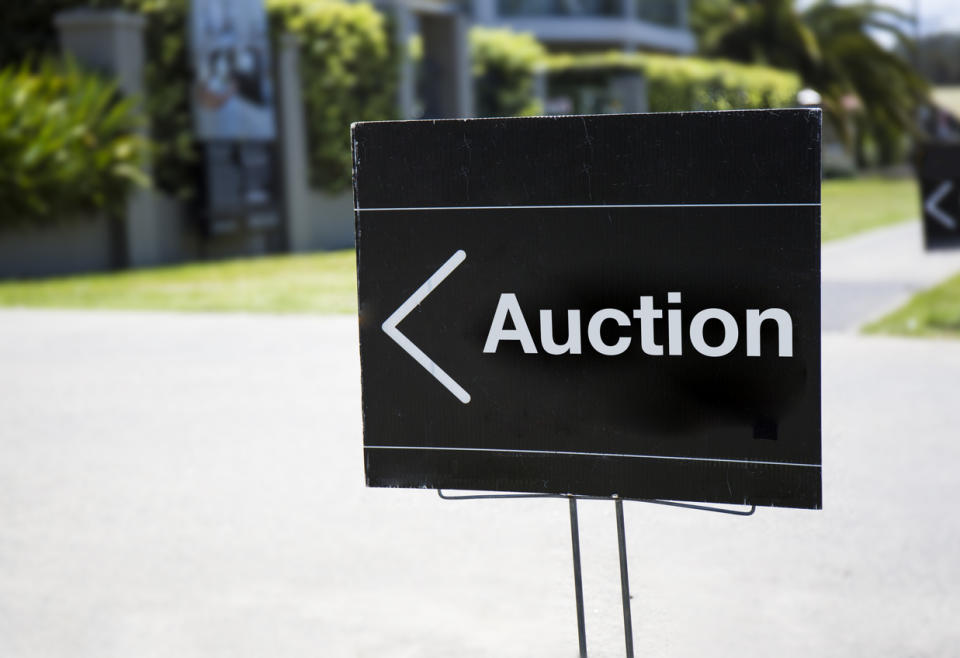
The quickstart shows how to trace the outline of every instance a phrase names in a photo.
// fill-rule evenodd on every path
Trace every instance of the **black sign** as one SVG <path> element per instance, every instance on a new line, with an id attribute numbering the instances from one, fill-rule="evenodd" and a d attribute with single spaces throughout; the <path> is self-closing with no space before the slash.
<path id="1" fill-rule="evenodd" d="M 205 226 L 209 234 L 216 235 L 244 230 L 276 229 L 281 224 L 277 200 L 276 151 L 274 144 L 263 142 L 242 143 L 238 142 L 219 141 L 207 143 L 204 148 L 204 184 L 201 198 L 203 202 Z"/>
<path id="2" fill-rule="evenodd" d="M 921 148 L 920 161 L 920 178 L 925 244 L 928 249 L 939 248 L 960 247 L 960 144 L 952 143 L 928 143 Z"/>
<path id="3" fill-rule="evenodd" d="M 367 123 L 354 126 L 360 334 L 366 476 L 369 486 L 446 488 L 563 493 L 819 508 L 821 503 L 820 432 L 820 114 L 818 110 L 768 111 Z"/>

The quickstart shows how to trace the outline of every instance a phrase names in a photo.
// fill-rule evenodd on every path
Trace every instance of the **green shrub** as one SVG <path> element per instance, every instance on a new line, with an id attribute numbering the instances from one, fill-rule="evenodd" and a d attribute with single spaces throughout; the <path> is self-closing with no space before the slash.
<path id="1" fill-rule="evenodd" d="M 0 70 L 0 226 L 53 222 L 59 219 L 100 212 L 113 216 L 119 212 L 133 183 L 147 184 L 141 165 L 146 155 L 147 143 L 137 132 L 143 119 L 134 99 L 120 97 L 115 83 L 81 70 L 71 62 L 61 63 L 46 59 L 35 69 L 27 63 Z"/>
<path id="2" fill-rule="evenodd" d="M 188 56 L 187 27 L 189 0 L 73 0 L 74 4 L 102 9 L 121 9 L 143 15 L 147 22 L 145 30 L 145 45 L 146 57 L 144 75 L 145 95 L 144 102 L 154 146 L 151 165 L 153 178 L 157 188 L 177 198 L 190 199 L 196 194 L 196 186 L 200 171 L 201 158 L 199 148 L 193 137 L 193 124 L 189 93 L 192 74 Z"/>
<path id="3" fill-rule="evenodd" d="M 107 0 L 132 12 L 139 12 L 146 17 L 145 42 L 146 59 L 144 72 L 145 96 L 145 107 L 154 144 L 152 159 L 152 175 L 158 188 L 177 198 L 188 199 L 194 196 L 202 162 L 199 148 L 194 139 L 192 109 L 189 95 L 193 73 L 188 54 L 187 21 L 189 0 Z"/>
<path id="4" fill-rule="evenodd" d="M 280 33 L 291 32 L 301 40 L 301 72 L 308 132 L 311 184 L 334 193 L 349 187 L 351 174 L 349 124 L 353 121 L 395 118 L 397 66 L 387 18 L 365 3 L 347 3 L 342 0 L 266 0 L 275 44 Z M 11 57 L 23 56 L 31 46 L 48 53 L 56 46 L 52 28 L 54 12 L 73 7 L 118 8 L 142 14 L 147 18 L 146 36 L 145 107 L 155 145 L 152 166 L 156 187 L 181 199 L 195 196 L 201 158 L 199 147 L 194 138 L 189 94 L 191 75 L 187 25 L 189 0 L 33 0 L 29 14 L 15 2 L 19 31 L 38 35 L 34 40 L 11 34 L 7 50 Z"/>
<path id="5" fill-rule="evenodd" d="M 266 0 L 275 47 L 280 34 L 290 32 L 299 38 L 301 45 L 301 76 L 307 125 L 310 179 L 314 186 L 334 193 L 349 188 L 351 174 L 349 124 L 353 121 L 395 118 L 397 69 L 387 19 L 366 3 L 351 4 L 338 0 Z M 156 145 L 153 163 L 154 177 L 158 188 L 183 199 L 195 196 L 201 155 L 194 137 L 189 93 L 191 74 L 187 33 L 189 0 L 76 0 L 76 4 L 90 4 L 102 8 L 121 8 L 143 14 L 146 18 L 146 107 Z"/>
<path id="6" fill-rule="evenodd" d="M 200 165 L 199 151 L 192 137 L 192 117 L 188 94 L 191 74 L 187 54 L 187 21 L 188 0 L 31 0 L 27 2 L 0 2 L 0 64 L 16 64 L 30 57 L 51 56 L 57 53 L 57 42 L 53 16 L 58 12 L 75 8 L 122 9 L 144 15 L 147 20 L 144 106 L 150 121 L 150 132 L 154 139 L 151 170 L 155 186 L 167 193 L 182 198 L 190 198 L 194 193 Z"/>
<path id="7" fill-rule="evenodd" d="M 474 79 L 476 112 L 478 116 L 529 116 L 542 113 L 543 109 L 535 93 L 534 78 L 538 67 L 542 66 L 546 57 L 545 48 L 530 34 L 513 32 L 507 29 L 497 29 L 474 27 L 469 34 L 472 62 L 472 74 Z"/>
<path id="8" fill-rule="evenodd" d="M 348 4 L 335 0 L 266 0 L 276 32 L 283 31 L 296 35 L 301 41 L 301 76 L 306 114 L 310 159 L 310 179 L 313 186 L 333 193 L 349 188 L 351 180 L 351 158 L 349 128 L 351 122 L 396 118 L 398 67 L 390 27 L 385 16 L 366 3 Z"/>
<path id="9" fill-rule="evenodd" d="M 637 72 L 644 74 L 647 84 L 649 110 L 656 112 L 669 111 L 753 109 L 791 106 L 796 104 L 796 94 L 802 86 L 799 77 L 793 73 L 762 66 L 740 64 L 726 61 L 641 53 L 609 52 L 611 53 L 578 55 L 566 54 L 551 56 L 547 64 L 552 85 L 571 85 L 583 80 L 595 80 L 618 73 Z"/>

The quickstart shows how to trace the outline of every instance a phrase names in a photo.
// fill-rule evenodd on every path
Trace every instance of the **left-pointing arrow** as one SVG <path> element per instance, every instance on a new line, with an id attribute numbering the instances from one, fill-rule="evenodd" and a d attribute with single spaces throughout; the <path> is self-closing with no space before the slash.
<path id="1" fill-rule="evenodd" d="M 944 211 L 938 204 L 952 189 L 952 181 L 945 181 L 930 195 L 925 204 L 925 208 L 929 214 L 946 228 L 953 230 L 957 228 L 955 219 Z"/>
<path id="2" fill-rule="evenodd" d="M 396 328 L 406 317 L 417 306 L 467 258 L 464 250 L 458 250 L 403 303 L 392 313 L 382 325 L 382 330 L 443 385 L 460 401 L 465 404 L 469 403 L 471 399 L 470 394 L 454 380 L 419 348 Z"/>

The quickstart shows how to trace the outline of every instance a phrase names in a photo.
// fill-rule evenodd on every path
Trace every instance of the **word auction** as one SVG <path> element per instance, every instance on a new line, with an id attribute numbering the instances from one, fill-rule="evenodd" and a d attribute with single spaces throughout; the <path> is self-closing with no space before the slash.
<path id="1" fill-rule="evenodd" d="M 708 357 L 720 357 L 730 354 L 739 342 L 740 328 L 734 315 L 721 308 L 706 308 L 695 314 L 690 322 L 688 332 L 690 343 L 697 352 Z M 670 356 L 679 356 L 683 354 L 682 313 L 680 308 L 666 308 L 667 337 L 665 345 L 656 343 L 654 332 L 656 321 L 664 319 L 664 309 L 656 308 L 652 296 L 641 296 L 639 308 L 632 310 L 632 319 L 639 322 L 640 347 L 645 354 L 652 356 L 663 356 L 665 351 Z M 500 343 L 504 341 L 519 341 L 524 353 L 535 354 L 538 350 L 516 295 L 512 293 L 501 293 L 483 350 L 484 353 L 496 353 Z M 781 357 L 793 357 L 793 325 L 791 315 L 782 308 L 746 309 L 746 356 L 761 357 L 761 326 L 765 321 L 776 323 L 778 340 L 777 355 Z M 587 324 L 587 338 L 590 346 L 599 354 L 610 356 L 622 355 L 631 346 L 632 336 L 620 335 L 612 342 L 605 342 L 600 331 L 606 321 L 623 327 L 632 326 L 631 316 L 616 308 L 605 308 L 593 313 Z M 561 344 L 555 340 L 552 310 L 541 309 L 539 313 L 540 325 L 540 346 L 546 354 L 557 355 L 582 353 L 581 311 L 573 308 L 567 311 L 567 340 Z M 704 337 L 704 328 L 710 321 L 722 323 L 722 340 L 712 346 Z M 667 304 L 673 306 L 681 303 L 681 292 L 668 292 Z M 508 318 L 514 328 L 506 328 Z"/>

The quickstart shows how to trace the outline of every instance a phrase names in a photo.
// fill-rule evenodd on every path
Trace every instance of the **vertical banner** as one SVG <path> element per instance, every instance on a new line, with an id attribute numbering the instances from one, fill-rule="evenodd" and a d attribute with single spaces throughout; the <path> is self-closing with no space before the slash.
<path id="1" fill-rule="evenodd" d="M 276 170 L 276 116 L 268 23 L 263 0 L 192 0 L 189 29 L 194 79 L 191 89 L 195 137 L 203 143 L 204 160 L 203 220 L 209 234 L 272 230 L 280 225 Z M 280 239 L 275 233 L 274 244 Z"/>
<path id="2" fill-rule="evenodd" d="M 263 0 L 192 0 L 190 22 L 192 60 L 195 78 L 191 96 L 193 108 L 195 133 L 199 140 L 240 140 L 247 141 L 272 140 L 276 137 L 273 84 L 267 19 Z"/>

